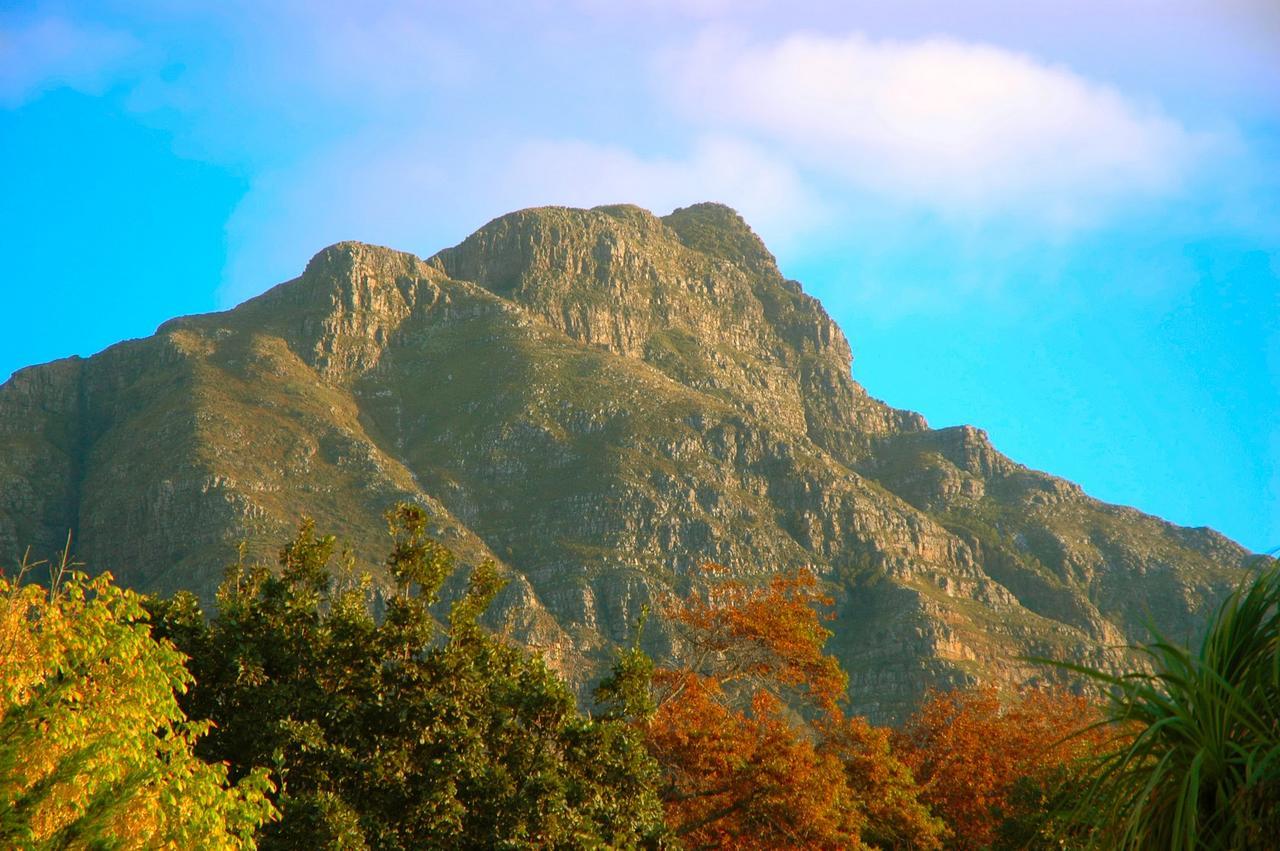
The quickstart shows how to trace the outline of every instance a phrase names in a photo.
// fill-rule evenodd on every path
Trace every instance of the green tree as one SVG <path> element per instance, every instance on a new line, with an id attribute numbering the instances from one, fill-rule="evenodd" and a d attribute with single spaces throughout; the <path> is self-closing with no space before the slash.
<path id="1" fill-rule="evenodd" d="M 0 575 L 0 846 L 40 848 L 252 848 L 255 829 L 274 816 L 265 769 L 246 773 L 235 787 L 228 789 L 226 765 L 204 763 L 193 754 L 193 747 L 209 725 L 188 722 L 176 698 L 192 684 L 181 654 L 167 641 L 153 639 L 140 597 L 113 585 L 109 573 L 91 579 L 84 573 L 66 570 L 66 558 L 51 588 L 23 582 L 24 570 L 14 582 Z"/>
<path id="2" fill-rule="evenodd" d="M 439 625 L 431 610 L 455 564 L 451 552 L 426 534 L 427 514 L 417 506 L 401 505 L 388 514 L 393 543 L 387 566 L 393 583 L 381 621 L 370 615 L 370 579 L 354 575 L 349 558 L 340 558 L 335 575 L 336 542 L 307 522 L 280 554 L 278 575 L 262 567 L 235 566 L 220 592 L 218 617 L 207 622 L 189 594 L 155 604 L 161 629 L 191 656 L 197 684 L 188 697 L 189 712 L 217 725 L 201 745 L 211 758 L 229 761 L 237 773 L 267 766 L 279 774 L 281 818 L 261 838 L 264 848 L 433 848 L 634 847 L 653 840 L 661 831 L 661 809 L 653 791 L 655 770 L 635 733 L 622 721 L 583 717 L 566 687 L 542 662 L 487 631 L 478 621 L 504 583 L 491 564 L 481 564 L 471 573 L 466 591 L 449 607 L 447 624 Z"/>

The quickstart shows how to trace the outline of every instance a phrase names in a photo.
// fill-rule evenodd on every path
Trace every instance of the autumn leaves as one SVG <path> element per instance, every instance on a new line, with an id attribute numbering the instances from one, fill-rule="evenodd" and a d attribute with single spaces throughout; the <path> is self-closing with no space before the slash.
<path id="1" fill-rule="evenodd" d="M 723 578 L 706 593 L 666 600 L 664 613 L 679 634 L 678 664 L 651 672 L 653 703 L 631 716 L 662 773 L 661 795 L 670 831 L 692 847 L 749 848 L 987 848 L 1022 835 L 1022 823 L 1046 814 L 1043 804 L 1104 734 L 1095 730 L 1078 738 L 1063 739 L 1099 716 L 1086 700 L 1062 693 L 1030 692 L 1003 701 L 995 690 L 933 694 L 901 732 L 879 727 L 842 712 L 848 678 L 823 647 L 830 633 L 821 622 L 830 603 L 811 574 L 802 572 L 776 577 L 761 586 Z M 624 653 L 619 670 L 638 666 Z"/>

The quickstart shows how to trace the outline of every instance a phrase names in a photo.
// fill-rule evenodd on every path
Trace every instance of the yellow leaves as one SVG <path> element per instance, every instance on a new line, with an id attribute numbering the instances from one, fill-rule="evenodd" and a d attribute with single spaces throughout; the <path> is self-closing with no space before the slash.
<path id="1" fill-rule="evenodd" d="M 0 578 L 0 844 L 53 842 L 83 845 L 97 838 L 124 848 L 159 847 L 241 848 L 250 846 L 255 826 L 271 815 L 264 776 L 255 776 L 228 790 L 225 767 L 205 765 L 192 754 L 192 746 L 205 725 L 189 725 L 177 705 L 174 688 L 192 681 L 175 647 L 152 640 L 139 596 L 114 586 L 108 573 L 91 579 L 79 572 L 66 572 L 52 590 Z"/>

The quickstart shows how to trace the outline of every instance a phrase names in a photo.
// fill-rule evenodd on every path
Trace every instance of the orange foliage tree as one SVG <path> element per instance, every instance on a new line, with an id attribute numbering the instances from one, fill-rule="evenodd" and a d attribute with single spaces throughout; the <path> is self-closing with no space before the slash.
<path id="1" fill-rule="evenodd" d="M 1070 795 L 1073 780 L 1079 781 L 1084 762 L 1115 735 L 1109 727 L 1095 726 L 1101 717 L 1099 709 L 1085 698 L 1057 690 L 1028 689 L 1007 700 L 993 687 L 983 687 L 969 690 L 932 693 L 896 737 L 896 746 L 922 786 L 922 797 L 953 831 L 948 846 L 958 849 L 999 848 L 1002 844 L 1023 848 L 1041 839 L 1058 845 L 1063 838 L 1044 835 L 1054 827 L 1046 822 Z"/>
<path id="2" fill-rule="evenodd" d="M 671 832 L 690 847 L 737 848 L 862 848 L 864 836 L 901 836 L 918 848 L 937 848 L 941 826 L 916 798 L 910 772 L 890 751 L 888 733 L 841 714 L 848 679 L 834 658 L 822 653 L 829 632 L 819 611 L 831 605 L 811 573 L 803 571 L 775 577 L 762 586 L 729 579 L 716 582 L 704 593 L 667 601 L 662 612 L 677 631 L 679 665 L 657 669 L 636 649 L 624 654 L 598 693 L 605 704 L 635 719 L 663 773 L 662 795 Z"/>
<path id="3" fill-rule="evenodd" d="M 862 815 L 861 839 L 864 844 L 880 849 L 933 849 L 941 847 L 946 831 L 943 822 L 935 816 L 921 796 L 921 789 L 910 768 L 894 748 L 892 731 L 887 728 L 873 726 L 863 717 L 834 717 L 823 724 L 821 746 L 824 752 L 835 756 L 844 767 L 846 784 Z"/>

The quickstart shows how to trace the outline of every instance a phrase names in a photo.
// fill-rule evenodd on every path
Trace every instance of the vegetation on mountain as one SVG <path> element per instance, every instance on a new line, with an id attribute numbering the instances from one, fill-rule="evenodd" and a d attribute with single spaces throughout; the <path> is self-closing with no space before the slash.
<path id="1" fill-rule="evenodd" d="M 189 721 L 178 701 L 193 683 L 180 654 L 170 642 L 152 637 L 140 596 L 115 585 L 108 573 L 92 578 L 68 565 L 65 557 L 48 586 L 28 581 L 25 567 L 13 579 L 0 574 L 0 848 L 161 848 L 244 849 L 254 847 L 255 831 L 277 815 L 268 798 L 273 789 L 266 767 L 239 773 L 239 782 L 229 786 L 226 765 L 202 761 L 193 753 L 212 725 L 206 720 Z"/>

